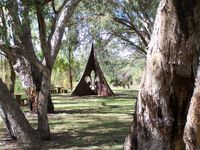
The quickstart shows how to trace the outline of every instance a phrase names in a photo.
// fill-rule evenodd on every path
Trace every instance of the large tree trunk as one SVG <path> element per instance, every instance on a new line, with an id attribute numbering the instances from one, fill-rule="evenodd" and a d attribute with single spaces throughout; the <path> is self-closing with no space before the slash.
<path id="1" fill-rule="evenodd" d="M 20 80 L 22 84 L 22 87 L 25 89 L 27 96 L 31 112 L 32 111 L 37 112 L 37 105 L 34 107 L 33 103 L 36 103 L 37 101 L 37 93 L 36 82 L 35 84 L 34 79 L 31 66 L 27 59 L 22 56 L 16 55 L 18 56 L 15 63 L 13 61 L 13 67 Z"/>
<path id="2" fill-rule="evenodd" d="M 200 64 L 199 66 L 197 76 L 196 85 L 191 101 L 190 106 L 187 117 L 187 121 L 185 126 L 184 135 L 184 141 L 186 145 L 186 150 L 199 150 L 200 148 Z"/>
<path id="3" fill-rule="evenodd" d="M 9 123 L 11 128 L 12 128 L 12 131 L 18 140 L 25 142 L 32 142 L 36 140 L 36 135 L 34 130 L 29 123 L 20 109 L 18 105 L 15 101 L 13 97 L 10 93 L 6 86 L 2 81 L 0 78 L 0 104 L 2 107 L 4 111 L 4 115 L 6 116 L 8 122 L 5 122 L 5 124 Z"/>
<path id="4" fill-rule="evenodd" d="M 138 97 L 136 112 L 133 124 L 133 129 L 129 136 L 127 136 L 125 144 L 125 149 L 144 150 L 184 150 L 185 146 L 183 140 L 183 134 L 188 108 L 193 91 L 195 74 L 193 69 L 196 68 L 196 64 L 198 56 L 200 34 L 199 25 L 200 9 L 199 5 L 200 1 L 182 0 L 183 1 L 167 0 L 162 0 L 160 3 L 155 21 L 154 29 L 148 51 L 146 63 L 146 67 L 140 87 L 140 91 Z M 194 16 L 198 14 L 198 17 Z"/>
<path id="5" fill-rule="evenodd" d="M 42 72 L 38 71 L 35 66 L 32 65 L 32 67 L 30 64 L 25 58 L 20 56 L 17 60 L 16 64 L 13 65 L 14 69 L 18 75 L 25 90 L 28 98 L 29 106 L 31 112 L 36 113 L 38 112 L 38 99 L 42 84 L 42 79 L 43 75 Z M 50 113 L 54 112 L 54 107 L 50 96 L 49 94 L 48 107 L 48 112 Z"/>
<path id="6" fill-rule="evenodd" d="M 36 87 L 36 94 L 30 98 L 30 104 L 29 102 L 30 107 L 30 110 L 35 113 L 39 112 L 38 111 L 38 101 L 39 93 L 41 89 L 43 75 L 41 71 L 38 71 L 35 66 L 30 67 L 33 69 L 31 69 L 32 71 L 32 75 L 33 81 Z M 50 92 L 48 98 L 47 112 L 49 113 L 53 113 L 54 111 L 54 107 L 51 97 Z M 31 95 L 31 93 L 28 94 Z"/>
<path id="7" fill-rule="evenodd" d="M 17 136 L 9 121 L 5 111 L 3 107 L 0 105 L 0 115 L 3 120 L 4 123 L 9 134 L 11 139 L 14 140 L 18 139 L 16 138 Z"/>
<path id="8" fill-rule="evenodd" d="M 20 57 L 17 61 L 14 67 L 19 76 L 20 80 L 21 79 L 23 87 L 26 89 L 31 105 L 33 105 L 30 107 L 34 109 L 33 110 L 37 111 L 38 115 L 38 129 L 40 134 L 43 139 L 48 139 L 50 138 L 50 134 L 48 122 L 47 113 L 47 108 L 48 98 L 50 90 L 50 78 L 51 74 L 49 73 L 48 69 L 44 70 L 40 73 L 38 75 L 36 72 L 37 76 L 35 77 L 33 77 L 33 76 L 30 63 L 24 58 L 22 57 Z M 41 75 L 41 79 L 39 79 L 39 75 Z M 38 80 L 37 81 L 37 82 L 34 81 Z M 39 88 L 39 89 L 36 88 L 40 87 Z M 41 82 L 41 86 L 40 84 Z"/>
<path id="9" fill-rule="evenodd" d="M 43 139 L 47 139 L 50 137 L 48 121 L 47 114 L 47 105 L 49 93 L 50 83 L 50 78 L 51 72 L 50 74 L 47 68 L 52 68 L 55 61 L 60 48 L 64 31 L 66 26 L 70 19 L 73 14 L 74 10 L 81 0 L 71 0 L 63 2 L 62 6 L 58 13 L 53 20 L 52 24 L 52 28 L 51 32 L 47 38 L 47 31 L 45 25 L 45 19 L 43 11 L 40 13 L 37 12 L 37 16 L 39 20 L 38 25 L 39 25 L 40 37 L 42 48 L 43 53 L 45 58 L 45 65 L 37 60 L 35 52 L 32 41 L 30 16 L 29 15 L 30 5 L 28 1 L 21 1 L 20 6 L 17 0 L 13 0 L 15 1 L 10 1 L 6 2 L 6 12 L 8 9 L 8 14 L 12 21 L 12 27 L 14 35 L 12 40 L 14 41 L 15 46 L 8 46 L 7 44 L 0 42 L 0 47 L 5 53 L 9 55 L 13 61 L 13 67 L 15 71 L 19 76 L 23 86 L 26 90 L 30 98 L 38 97 L 38 128 Z M 31 64 L 37 67 L 38 70 L 41 70 L 42 74 L 41 84 L 41 88 L 38 92 L 32 76 L 31 68 Z M 41 4 L 39 0 L 35 3 Z M 40 10 L 36 8 L 36 11 Z"/>

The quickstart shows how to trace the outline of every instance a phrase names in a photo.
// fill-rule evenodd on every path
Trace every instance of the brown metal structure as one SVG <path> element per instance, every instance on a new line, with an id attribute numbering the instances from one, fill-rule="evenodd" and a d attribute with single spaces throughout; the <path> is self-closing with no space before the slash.
<path id="1" fill-rule="evenodd" d="M 113 96 L 114 94 L 113 92 L 106 81 L 105 77 L 103 75 L 102 71 L 100 67 L 94 50 L 93 45 L 92 46 L 91 51 L 86 67 L 81 79 L 72 93 L 71 96 L 80 96 L 91 95 L 108 96 Z"/>

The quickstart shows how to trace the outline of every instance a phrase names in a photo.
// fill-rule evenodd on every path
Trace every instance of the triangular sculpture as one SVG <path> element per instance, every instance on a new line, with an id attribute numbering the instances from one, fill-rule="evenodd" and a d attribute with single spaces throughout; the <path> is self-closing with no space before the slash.
<path id="1" fill-rule="evenodd" d="M 92 44 L 92 47 L 90 55 L 84 72 L 81 78 L 81 79 L 78 84 L 74 90 L 71 95 L 74 96 L 80 96 L 91 95 L 108 96 L 113 96 L 114 94 L 113 92 L 107 83 L 104 77 L 98 62 L 96 57 L 95 54 L 94 49 Z"/>

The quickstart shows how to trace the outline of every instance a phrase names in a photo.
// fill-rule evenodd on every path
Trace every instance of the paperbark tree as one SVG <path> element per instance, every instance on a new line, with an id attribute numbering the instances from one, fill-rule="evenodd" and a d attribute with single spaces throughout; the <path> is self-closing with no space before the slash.
<path id="1" fill-rule="evenodd" d="M 171 0 L 162 0 L 159 5 L 154 25 L 154 29 L 148 51 L 145 71 L 141 83 L 137 103 L 135 117 L 131 129 L 131 133 L 127 136 L 124 147 L 127 150 L 133 149 L 138 150 L 185 150 L 185 145 L 183 139 L 184 126 L 185 126 L 187 114 L 193 92 L 195 75 L 195 71 L 197 67 L 198 54 L 200 43 L 200 23 L 199 19 L 200 15 L 200 1 L 182 0 L 183 1 Z"/>
<path id="2" fill-rule="evenodd" d="M 76 7 L 81 0 L 65 0 L 61 6 L 58 10 L 53 18 L 50 34 L 48 36 L 47 32 L 48 32 L 43 11 L 44 5 L 43 1 L 37 0 L 32 5 L 32 1 L 23 1 L 11 0 L 6 3 L 9 14 L 12 19 L 12 27 L 14 36 L 13 39 L 15 46 L 8 45 L 7 43 L 0 42 L 0 47 L 3 52 L 13 60 L 13 67 L 15 71 L 18 75 L 22 82 L 23 87 L 25 88 L 31 100 L 31 98 L 36 101 L 36 105 L 38 113 L 38 129 L 40 134 L 43 139 L 48 139 L 50 136 L 47 114 L 47 106 L 50 88 L 51 71 L 60 47 L 63 35 L 65 28 L 71 17 Z M 34 5 L 35 6 L 39 29 L 40 39 L 41 48 L 44 55 L 44 61 L 39 61 L 36 56 L 32 41 L 31 31 L 30 12 L 30 7 Z M 37 87 L 36 81 L 39 86 Z"/>

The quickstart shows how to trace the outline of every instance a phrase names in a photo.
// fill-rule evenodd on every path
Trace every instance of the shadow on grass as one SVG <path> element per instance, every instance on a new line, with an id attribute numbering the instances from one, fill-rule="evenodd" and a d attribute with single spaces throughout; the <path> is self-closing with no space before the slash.
<path id="1" fill-rule="evenodd" d="M 80 148 L 98 146 L 98 147 L 105 146 L 111 146 L 118 145 L 122 147 L 123 142 L 125 137 L 128 133 L 128 129 L 129 123 L 126 123 L 115 120 L 107 122 L 97 122 L 97 123 L 82 129 L 81 131 L 70 132 L 60 133 L 56 133 L 52 134 L 52 139 L 45 144 L 47 144 L 46 146 L 50 148 L 64 149 L 76 147 Z"/>
<path id="2" fill-rule="evenodd" d="M 88 109 L 83 109 L 83 106 L 81 109 L 77 109 L 63 110 L 57 110 L 53 113 L 56 114 L 62 113 L 69 114 L 86 114 L 90 113 L 93 114 L 91 113 L 98 114 L 131 114 L 133 113 L 128 113 L 127 110 L 131 110 L 131 108 L 135 108 L 131 105 L 120 106 L 114 105 L 107 105 L 107 106 L 91 108 L 85 107 Z"/>
<path id="3" fill-rule="evenodd" d="M 129 130 L 130 123 L 129 123 L 132 113 L 133 115 L 134 98 L 137 94 L 138 91 L 130 90 L 124 94 L 120 94 L 124 92 L 123 90 L 119 90 L 116 92 L 116 96 L 110 97 L 91 96 L 77 97 L 70 97 L 69 94 L 54 94 L 53 97 L 54 104 L 67 104 L 63 107 L 57 106 L 58 110 L 55 111 L 55 115 L 56 116 L 52 115 L 52 119 L 49 123 L 55 133 L 51 133 L 51 140 L 47 141 L 42 141 L 33 147 L 29 146 L 23 146 L 19 149 L 75 149 L 90 149 L 94 148 L 103 149 L 111 149 L 115 146 L 120 147 L 116 149 L 121 149 L 124 142 L 124 139 L 127 134 Z M 32 121 L 32 125 L 36 126 L 36 123 Z M 94 98 L 94 104 L 92 102 Z M 59 113 L 64 113 L 60 115 Z M 0 130 L 1 133 L 1 127 Z"/>
<path id="4" fill-rule="evenodd" d="M 28 150 L 37 149 L 47 150 L 50 149 L 90 149 L 93 147 L 98 147 L 99 150 L 103 147 L 109 146 L 110 148 L 115 146 L 120 147 L 117 149 L 122 149 L 124 141 L 125 136 L 128 134 L 129 123 L 126 123 L 115 120 L 104 122 L 100 122 L 101 120 L 98 121 L 94 124 L 81 129 L 81 130 L 65 132 L 57 133 L 52 133 L 51 135 L 51 139 L 47 141 L 40 141 L 37 143 L 33 145 L 18 143 L 17 148 L 18 149 Z M 14 141 L 5 141 L 10 143 L 15 145 Z"/>
<path id="5" fill-rule="evenodd" d="M 121 90 L 115 90 L 115 96 L 99 96 L 95 95 L 81 96 L 72 96 L 69 94 L 52 94 L 53 97 L 66 98 L 73 99 L 71 100 L 76 99 L 76 100 L 79 99 L 90 99 L 94 98 L 103 99 L 118 99 L 123 97 L 124 98 L 131 98 L 129 99 L 137 97 L 138 91 L 139 90 L 127 90 L 129 91 Z"/>
<path id="6" fill-rule="evenodd" d="M 98 147 L 109 146 L 111 147 L 116 145 L 122 148 L 122 145 L 124 141 L 124 139 L 128 132 L 129 123 L 119 122 L 121 121 L 114 120 L 107 122 L 100 122 L 101 120 L 98 121 L 94 124 L 80 130 L 70 131 L 69 132 L 53 133 L 51 135 L 51 139 L 48 141 L 42 141 L 34 145 L 25 145 L 18 143 L 18 148 L 23 149 L 31 150 L 34 149 L 40 149 L 47 150 L 51 148 L 60 149 L 78 148 L 79 149 L 86 148 L 90 149 L 90 147 Z M 13 141 L 7 140 L 6 142 L 8 142 L 11 144 L 15 142 Z"/>

